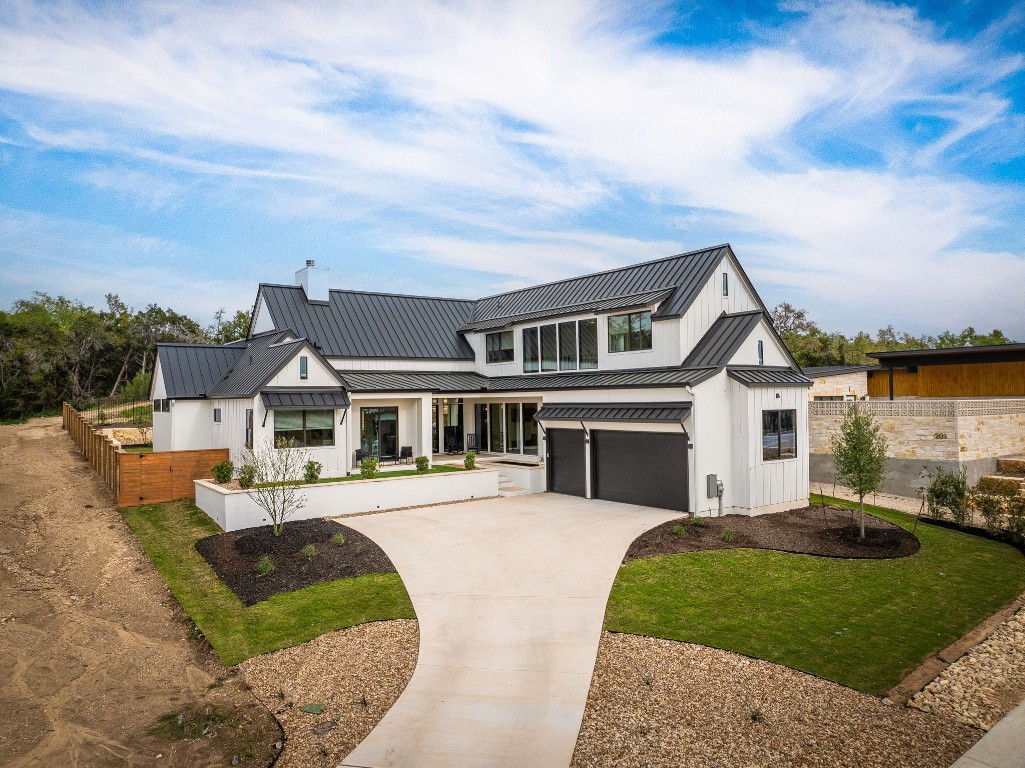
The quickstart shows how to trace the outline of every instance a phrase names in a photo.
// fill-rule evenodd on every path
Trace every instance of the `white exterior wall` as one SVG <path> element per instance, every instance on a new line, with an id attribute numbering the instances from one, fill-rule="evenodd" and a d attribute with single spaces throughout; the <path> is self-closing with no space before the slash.
<path id="1" fill-rule="evenodd" d="M 679 345 L 679 319 L 652 320 L 652 349 L 632 352 L 609 353 L 608 348 L 608 317 L 624 313 L 612 312 L 597 316 L 598 354 L 598 370 L 616 370 L 680 365 L 682 357 Z M 466 337 L 476 355 L 476 371 L 489 377 L 523 375 L 523 345 L 522 332 L 524 328 L 595 318 L 594 313 L 585 313 L 557 318 L 548 321 L 533 321 L 512 326 L 514 346 L 514 358 L 512 362 L 487 364 L 485 360 L 486 333 L 467 333 Z M 561 371 L 550 371 L 524 375 L 536 375 L 540 377 L 556 374 Z"/>
<path id="2" fill-rule="evenodd" d="M 329 359 L 332 366 L 339 371 L 406 371 L 471 372 L 476 369 L 475 361 L 455 359 L 451 360 L 391 358 L 350 358 L 334 357 Z"/>
<path id="3" fill-rule="evenodd" d="M 804 387 L 748 388 L 730 379 L 730 399 L 734 416 L 732 439 L 733 474 L 742 493 L 736 500 L 737 511 L 746 514 L 758 514 L 782 511 L 807 505 L 809 492 L 809 451 L 807 395 Z M 761 417 L 762 410 L 795 409 L 797 419 L 797 458 L 764 462 L 762 455 Z"/>
<path id="4" fill-rule="evenodd" d="M 266 310 L 262 294 L 259 294 L 254 312 L 254 316 L 251 322 L 250 335 L 254 335 L 275 330 L 275 327 L 269 311 Z"/>
<path id="5" fill-rule="evenodd" d="M 173 425 L 171 413 L 153 411 L 153 451 L 168 451 L 173 449 Z M 150 395 L 151 401 L 166 398 L 166 390 L 160 365 L 159 358 L 157 358 L 152 377 L 152 383 Z"/>
<path id="6" fill-rule="evenodd" d="M 212 410 L 209 401 L 201 400 L 179 400 L 170 400 L 170 414 L 172 425 L 171 451 L 210 449 L 210 423 L 212 419 Z"/>
<path id="7" fill-rule="evenodd" d="M 701 292 L 681 319 L 679 328 L 681 336 L 680 346 L 683 352 L 680 363 L 725 310 L 729 314 L 760 309 L 758 302 L 748 289 L 729 258 L 725 256 Z M 729 276 L 729 296 L 722 296 L 722 272 L 727 272 Z"/>
<path id="8" fill-rule="evenodd" d="M 291 388 L 312 387 L 325 387 L 340 386 L 333 370 L 322 363 L 309 347 L 305 347 L 280 369 L 278 373 L 267 383 L 266 387 L 287 387 Z M 299 359 L 302 355 L 308 358 L 308 379 L 300 379 Z"/>
<path id="9" fill-rule="evenodd" d="M 763 318 L 730 360 L 729 365 L 758 365 L 757 342 L 763 341 L 764 366 L 789 366 L 791 363 L 784 350 Z"/>

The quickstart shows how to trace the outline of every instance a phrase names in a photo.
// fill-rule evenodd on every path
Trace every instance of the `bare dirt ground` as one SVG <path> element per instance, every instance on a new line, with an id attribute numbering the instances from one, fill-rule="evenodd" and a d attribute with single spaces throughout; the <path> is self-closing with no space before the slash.
<path id="1" fill-rule="evenodd" d="M 276 723 L 235 674 L 225 669 L 207 647 L 191 637 L 189 624 L 123 521 L 104 488 L 61 428 L 59 417 L 0 427 L 0 682 L 0 765 L 16 768 L 43 766 L 226 766 L 237 753 L 240 765 L 267 765 L 281 736 Z M 147 731 L 164 715 L 207 704 L 221 709 L 226 723 L 212 727 L 205 738 L 177 740 Z"/>

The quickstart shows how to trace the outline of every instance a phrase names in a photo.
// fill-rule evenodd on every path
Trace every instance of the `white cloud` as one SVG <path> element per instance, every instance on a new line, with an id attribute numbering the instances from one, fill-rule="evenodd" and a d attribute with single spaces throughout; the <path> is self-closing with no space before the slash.
<path id="1" fill-rule="evenodd" d="M 512 283 L 560 277 L 729 239 L 756 273 L 806 294 L 825 311 L 858 283 L 873 287 L 864 314 L 927 330 L 949 324 L 954 290 L 969 319 L 1011 317 L 1007 326 L 1025 334 L 1010 293 L 987 294 L 994 280 L 1020 279 L 1025 248 L 990 253 L 972 239 L 1007 220 L 1009 191 L 1020 206 L 1021 191 L 969 180 L 951 170 L 948 158 L 993 150 L 1011 154 L 1024 123 L 1000 88 L 1006 77 L 1022 71 L 1023 57 L 1001 53 L 995 26 L 974 42 L 956 42 L 907 7 L 855 1 L 793 5 L 794 21 L 781 29 L 763 30 L 759 42 L 724 53 L 654 44 L 671 15 L 652 5 L 639 18 L 630 4 L 573 2 L 476 4 L 433 2 L 360 5 L 262 3 L 236 4 L 141 4 L 97 10 L 71 5 L 14 4 L 0 18 L 0 88 L 35 97 L 35 107 L 10 107 L 34 141 L 140 163 L 146 171 L 92 170 L 84 179 L 95 187 L 135 195 L 146 210 L 180 204 L 181 182 L 159 182 L 160 167 L 260 190 L 249 204 L 343 222 L 362 214 L 402 251 L 444 264 L 504 276 Z M 625 198 L 646 200 L 667 214 L 665 226 L 646 236 L 582 231 L 579 214 L 611 209 Z M 816 153 L 809 140 L 860 143 L 881 153 L 878 164 L 856 168 Z M 898 125 L 907 117 L 940 122 L 925 142 Z M 669 243 L 673 227 L 717 234 L 707 242 Z M 449 235 L 453 224 L 471 228 L 468 236 Z M 967 258 L 990 271 L 963 268 Z M 388 211 L 400 210 L 398 233 Z"/>

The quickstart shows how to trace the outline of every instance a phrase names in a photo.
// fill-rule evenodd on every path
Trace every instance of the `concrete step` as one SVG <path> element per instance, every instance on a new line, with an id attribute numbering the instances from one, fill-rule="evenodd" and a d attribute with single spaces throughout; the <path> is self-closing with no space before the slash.
<path id="1" fill-rule="evenodd" d="M 499 495 L 503 497 L 525 495 L 529 494 L 530 491 L 521 487 L 509 484 L 505 486 L 500 485 L 499 491 Z"/>

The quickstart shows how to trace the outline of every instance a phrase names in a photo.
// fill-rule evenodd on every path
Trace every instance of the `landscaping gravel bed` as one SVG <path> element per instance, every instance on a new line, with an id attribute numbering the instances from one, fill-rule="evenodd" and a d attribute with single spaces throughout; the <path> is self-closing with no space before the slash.
<path id="1" fill-rule="evenodd" d="M 602 637 L 597 663 L 572 764 L 576 768 L 607 766 L 751 768 L 810 766 L 859 768 L 901 766 L 946 768 L 981 736 L 981 732 L 966 725 L 899 706 L 778 665 L 703 646 L 606 632 Z"/>
<path id="2" fill-rule="evenodd" d="M 1025 698 L 1025 608 L 1008 619 L 985 640 L 952 664 L 912 699 L 909 705 L 931 713 L 947 716 L 964 723 L 988 730 Z"/>
<path id="3" fill-rule="evenodd" d="M 370 733 L 406 687 L 416 663 L 419 642 L 418 625 L 415 620 L 398 620 L 364 624 L 324 635 L 302 645 L 253 658 L 239 665 L 247 682 L 265 705 L 276 715 L 286 734 L 286 742 L 275 768 L 311 768 L 315 766 L 335 766 Z M 322 710 L 309 712 L 302 711 L 303 707 Z"/>

